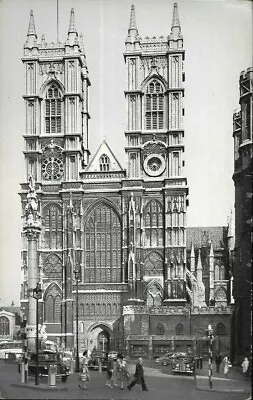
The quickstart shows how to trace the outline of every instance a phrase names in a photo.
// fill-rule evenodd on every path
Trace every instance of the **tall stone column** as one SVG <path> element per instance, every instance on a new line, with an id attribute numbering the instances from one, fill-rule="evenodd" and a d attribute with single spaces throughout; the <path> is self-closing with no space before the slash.
<path id="1" fill-rule="evenodd" d="M 34 184 L 32 176 L 30 176 L 29 181 L 29 190 L 27 196 L 27 203 L 25 209 L 25 221 L 23 229 L 27 239 L 28 244 L 27 249 L 28 258 L 27 256 L 28 288 L 28 306 L 27 327 L 27 331 L 28 349 L 35 350 L 36 324 L 36 300 L 33 296 L 33 290 L 39 282 L 38 250 L 37 247 L 39 236 L 41 232 L 41 226 L 40 215 L 38 209 L 38 202 Z"/>

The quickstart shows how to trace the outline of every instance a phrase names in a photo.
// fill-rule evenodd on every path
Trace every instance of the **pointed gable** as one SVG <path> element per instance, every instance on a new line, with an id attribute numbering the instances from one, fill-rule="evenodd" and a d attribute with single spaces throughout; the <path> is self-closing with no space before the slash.
<path id="1" fill-rule="evenodd" d="M 114 154 L 105 140 L 104 140 L 99 147 L 97 151 L 87 167 L 85 172 L 116 172 L 123 171 L 123 170 L 120 164 Z"/>

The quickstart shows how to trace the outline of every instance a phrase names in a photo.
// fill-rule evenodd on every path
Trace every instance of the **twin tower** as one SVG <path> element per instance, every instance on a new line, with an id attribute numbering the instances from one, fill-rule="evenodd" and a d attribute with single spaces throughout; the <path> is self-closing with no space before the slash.
<path id="1" fill-rule="evenodd" d="M 75 282 L 74 269 L 79 271 L 79 304 L 80 339 L 85 347 L 102 332 L 106 331 L 108 340 L 120 349 L 124 342 L 124 313 L 128 313 L 126 306 L 158 307 L 183 306 L 186 302 L 186 214 L 188 189 L 184 171 L 184 131 L 183 127 L 184 111 L 184 49 L 177 4 L 173 6 L 172 26 L 168 36 L 140 38 L 136 22 L 135 8 L 131 5 L 130 22 L 126 39 L 124 58 L 127 69 L 127 85 L 125 92 L 127 111 L 126 142 L 127 170 L 123 169 L 105 140 L 91 158 L 89 149 L 88 126 L 90 118 L 88 106 L 88 92 L 90 84 L 82 36 L 76 31 L 74 10 L 72 8 L 66 43 L 47 43 L 44 36 L 38 41 L 33 14 L 31 10 L 27 38 L 24 47 L 25 91 L 24 98 L 26 111 L 25 148 L 26 182 L 21 184 L 21 200 L 24 220 L 22 262 L 23 279 L 21 293 L 22 311 L 27 314 L 32 338 L 35 324 L 34 300 L 29 294 L 39 282 L 43 295 L 39 303 L 40 324 L 46 323 L 48 337 L 54 340 L 59 337 L 61 346 L 71 347 L 74 339 L 73 327 Z"/>

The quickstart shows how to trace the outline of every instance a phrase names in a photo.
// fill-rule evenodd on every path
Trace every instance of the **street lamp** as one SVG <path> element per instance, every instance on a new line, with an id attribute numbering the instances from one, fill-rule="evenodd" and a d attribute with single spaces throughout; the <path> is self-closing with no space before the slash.
<path id="1" fill-rule="evenodd" d="M 211 325 L 209 324 L 207 328 L 206 333 L 208 337 L 209 341 L 209 385 L 211 390 L 212 388 L 212 357 L 213 357 L 212 353 L 213 337 L 214 339 L 213 333 L 213 329 Z"/>
<path id="2" fill-rule="evenodd" d="M 38 300 L 42 298 L 42 290 L 39 282 L 36 286 L 33 290 L 32 288 L 33 296 L 33 298 L 36 299 L 36 362 L 35 381 L 35 385 L 39 385 L 39 343 L 38 326 L 39 322 L 38 307 Z"/>
<path id="3" fill-rule="evenodd" d="M 80 272 L 76 265 L 76 269 L 73 271 L 75 276 L 76 286 L 76 351 L 75 368 L 75 372 L 79 372 L 80 367 L 79 364 L 79 350 L 78 331 L 78 327 L 79 323 L 78 318 L 78 281 L 80 277 Z"/>

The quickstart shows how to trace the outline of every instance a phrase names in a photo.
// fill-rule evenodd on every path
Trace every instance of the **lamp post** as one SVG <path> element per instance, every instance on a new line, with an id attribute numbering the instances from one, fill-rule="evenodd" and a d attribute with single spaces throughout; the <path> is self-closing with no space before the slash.
<path id="1" fill-rule="evenodd" d="M 213 355 L 212 353 L 213 337 L 214 339 L 213 333 L 213 329 L 211 325 L 209 324 L 207 328 L 206 333 L 208 337 L 209 341 L 209 386 L 211 390 L 212 388 L 212 359 Z"/>
<path id="2" fill-rule="evenodd" d="M 78 318 L 78 281 L 80 276 L 80 272 L 76 265 L 76 269 L 73 271 L 75 276 L 76 286 L 76 351 L 75 368 L 75 372 L 79 372 L 80 367 L 79 364 L 79 348 L 78 327 L 79 323 Z"/>
<path id="3" fill-rule="evenodd" d="M 39 343 L 38 326 L 39 322 L 38 305 L 38 300 L 41 299 L 42 295 L 42 290 L 39 282 L 36 286 L 32 291 L 33 293 L 33 297 L 36 301 L 36 342 L 35 340 L 36 346 L 36 362 L 35 381 L 35 385 L 39 385 L 39 370 L 38 372 L 39 366 Z"/>

